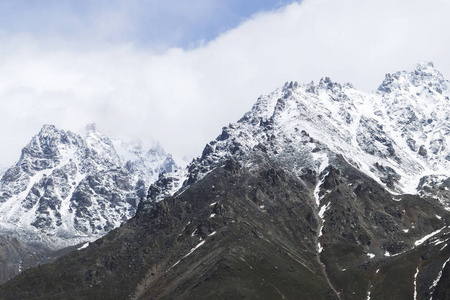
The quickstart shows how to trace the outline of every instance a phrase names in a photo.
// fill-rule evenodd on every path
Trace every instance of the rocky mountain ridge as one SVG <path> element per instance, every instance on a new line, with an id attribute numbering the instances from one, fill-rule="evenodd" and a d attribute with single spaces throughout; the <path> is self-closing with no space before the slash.
<path id="1" fill-rule="evenodd" d="M 68 131 L 59 130 L 51 125 L 44 125 L 42 129 L 23 150 L 18 163 L 5 172 L 0 182 L 0 224 L 3 230 L 27 234 L 37 233 L 37 236 L 45 234 L 52 241 L 48 243 L 56 248 L 66 245 L 72 245 L 88 239 L 98 238 L 127 220 L 133 216 L 140 198 L 145 195 L 149 183 L 157 179 L 158 173 L 174 171 L 177 167 L 170 155 L 165 153 L 160 146 L 148 150 L 139 144 L 131 145 L 121 141 L 113 141 L 96 130 L 95 125 L 88 125 L 85 138 Z"/>
<path id="2" fill-rule="evenodd" d="M 146 194 L 149 184 L 156 180 L 161 173 L 174 171 L 177 167 L 170 154 L 166 154 L 159 145 L 149 148 L 138 142 L 130 143 L 110 139 L 96 130 L 95 123 L 87 126 L 84 137 L 69 131 L 60 130 L 51 125 L 44 125 L 39 133 L 31 139 L 30 143 L 24 147 L 18 163 L 5 171 L 0 182 L 0 236 L 4 242 L 0 248 L 6 252 L 0 260 L 2 272 L 4 276 L 0 276 L 0 281 L 40 261 L 40 254 L 51 257 L 57 257 L 60 249 L 95 240 L 134 216 L 138 203 Z"/>
<path id="3" fill-rule="evenodd" d="M 140 201 L 135 217 L 85 248 L 73 252 L 52 264 L 29 270 L 0 287 L 0 293 L 7 299 L 207 299 L 265 298 L 272 299 L 380 299 L 387 298 L 410 299 L 444 299 L 450 296 L 450 221 L 449 202 L 450 175 L 448 171 L 449 84 L 430 63 L 422 63 L 412 72 L 399 72 L 388 76 L 375 93 L 368 94 L 356 90 L 349 84 L 340 85 L 325 77 L 317 84 L 299 85 L 292 81 L 268 96 L 262 96 L 241 120 L 224 128 L 218 138 L 206 145 L 202 155 L 191 163 L 186 170 L 163 174 L 149 189 L 146 199 Z"/>
<path id="4" fill-rule="evenodd" d="M 295 82 L 289 82 L 269 95 L 260 97 L 250 111 L 239 121 L 224 128 L 217 139 L 207 144 L 201 156 L 188 166 L 189 172 L 178 172 L 174 175 L 166 174 L 167 182 L 177 182 L 177 187 L 187 186 L 222 163 L 224 159 L 232 158 L 245 164 L 246 154 L 258 147 L 288 166 L 297 176 L 302 176 L 308 168 L 320 175 L 332 155 L 340 154 L 352 165 L 386 187 L 394 194 L 414 194 L 427 192 L 426 185 L 439 185 L 447 178 L 450 165 L 450 119 L 449 83 L 434 67 L 432 63 L 420 63 L 413 72 L 398 72 L 392 75 L 388 74 L 376 92 L 368 94 L 354 89 L 352 85 L 335 83 L 326 77 L 321 79 L 318 85 L 311 84 L 301 85 Z M 152 201 L 158 200 L 177 191 L 172 185 L 165 189 L 160 186 L 157 199 L 154 192 L 150 197 Z M 439 198 L 445 202 L 444 196 Z"/>

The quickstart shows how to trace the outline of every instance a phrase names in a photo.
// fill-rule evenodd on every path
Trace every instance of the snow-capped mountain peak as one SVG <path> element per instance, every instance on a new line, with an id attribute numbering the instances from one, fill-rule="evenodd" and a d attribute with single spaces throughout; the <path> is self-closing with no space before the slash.
<path id="1" fill-rule="evenodd" d="M 96 238 L 106 233 L 134 215 L 139 199 L 145 195 L 148 185 L 157 178 L 157 172 L 172 171 L 177 168 L 170 155 L 165 153 L 162 149 L 142 155 L 137 149 L 144 149 L 143 145 L 131 151 L 124 141 L 113 141 L 96 130 L 95 124 L 86 126 L 86 134 L 84 138 L 69 131 L 60 130 L 52 125 L 44 125 L 40 131 L 23 150 L 19 162 L 4 173 L 0 182 L 0 227 L 3 231 L 19 237 L 26 241 L 42 241 L 49 246 L 57 248 Z M 147 174 L 140 170 L 148 167 Z"/>
<path id="2" fill-rule="evenodd" d="M 447 175 L 450 168 L 450 143 L 446 137 L 450 135 L 450 107 L 448 83 L 434 67 L 432 63 L 420 63 L 414 71 L 410 72 L 403 71 L 388 75 L 378 90 L 373 93 L 367 93 L 354 89 L 352 85 L 335 83 L 328 77 L 322 78 L 317 86 L 312 83 L 301 85 L 295 82 L 289 82 L 269 95 L 259 97 L 252 109 L 243 116 L 239 121 L 224 128 L 218 138 L 207 145 L 202 155 L 188 167 L 189 173 L 178 172 L 170 182 L 184 181 L 184 188 L 216 167 L 223 164 L 225 159 L 233 158 L 243 165 L 249 165 L 251 154 L 259 151 L 284 164 L 289 165 L 292 172 L 301 177 L 307 168 L 319 174 L 330 163 L 340 156 L 359 169 L 383 185 L 393 193 L 421 193 L 421 183 L 431 176 Z M 166 195 L 160 183 L 154 184 L 162 193 L 151 193 L 152 201 L 160 200 L 162 195 Z"/>
<path id="3" fill-rule="evenodd" d="M 437 93 L 442 95 L 444 91 L 447 91 L 448 86 L 448 82 L 438 70 L 434 66 L 432 62 L 422 62 L 417 65 L 416 69 L 412 72 L 400 71 L 393 74 L 386 74 L 385 79 L 378 89 L 380 92 L 389 93 L 395 90 L 397 93 L 406 92 L 413 92 L 421 94 L 424 93 Z"/>

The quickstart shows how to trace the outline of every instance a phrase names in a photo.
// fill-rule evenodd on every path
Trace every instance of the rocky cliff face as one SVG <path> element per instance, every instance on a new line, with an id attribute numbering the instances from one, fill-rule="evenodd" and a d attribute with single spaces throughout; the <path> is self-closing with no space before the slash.
<path id="1" fill-rule="evenodd" d="M 450 98 L 449 84 L 431 63 L 420 63 L 413 72 L 398 72 L 392 75 L 388 74 L 384 81 L 375 93 L 368 94 L 354 89 L 352 85 L 335 83 L 328 78 L 323 78 L 317 86 L 313 84 L 301 85 L 295 82 L 291 82 L 267 96 L 261 96 L 250 111 L 238 122 L 223 128 L 221 135 L 206 146 L 201 156 L 188 167 L 189 173 L 177 173 L 172 181 L 186 180 L 185 187 L 222 163 L 224 158 L 233 158 L 245 164 L 249 153 L 255 148 L 259 148 L 300 176 L 309 170 L 319 173 L 325 168 L 333 155 L 339 154 L 356 168 L 383 185 L 393 193 L 426 193 L 423 187 L 447 179 L 450 165 L 450 143 L 448 139 L 450 132 Z M 157 201 L 165 194 L 171 194 L 175 191 L 171 187 L 157 197 L 152 195 L 152 200 Z"/>
<path id="2" fill-rule="evenodd" d="M 139 200 L 145 196 L 149 184 L 156 179 L 159 173 L 174 171 L 177 167 L 171 156 L 165 153 L 160 146 L 149 149 L 144 148 L 141 144 L 128 144 L 122 141 L 113 141 L 98 132 L 93 124 L 88 126 L 85 137 L 66 131 L 60 130 L 50 125 L 45 125 L 23 150 L 19 162 L 4 173 L 0 182 L 0 230 L 4 235 L 16 238 L 23 244 L 40 244 L 45 249 L 55 250 L 98 238 L 134 216 Z"/>
<path id="3" fill-rule="evenodd" d="M 232 160 L 225 162 L 177 196 L 164 199 L 145 212 L 140 212 L 124 225 L 83 249 L 73 252 L 54 263 L 31 269 L 0 287 L 0 291 L 6 299 L 74 299 L 212 299 L 248 298 L 296 299 L 300 296 L 315 299 L 366 299 L 370 293 L 373 300 L 394 294 L 403 299 L 413 299 L 414 292 L 419 295 L 417 299 L 428 298 L 433 294 L 448 295 L 446 262 L 450 255 L 448 246 L 450 235 L 447 225 L 450 215 L 436 199 L 409 195 L 401 196 L 395 201 L 383 186 L 355 169 L 342 159 L 333 161 L 334 166 L 318 176 L 300 178 L 282 169 L 264 153 L 254 153 L 253 159 L 261 164 L 258 168 L 249 169 Z M 319 193 L 321 209 L 317 206 L 315 192 Z"/>
<path id="4" fill-rule="evenodd" d="M 200 157 L 192 162 L 186 170 L 163 175 L 150 188 L 146 199 L 140 203 L 135 217 L 85 249 L 73 252 L 54 263 L 30 270 L 0 287 L 5 299 L 21 298 L 58 299 L 105 297 L 109 299 L 220 299 L 241 298 L 296 299 L 303 297 L 313 299 L 378 299 L 396 297 L 400 299 L 441 299 L 449 296 L 450 227 L 448 154 L 449 100 L 448 82 L 428 63 L 419 65 L 415 71 L 390 74 L 375 93 L 368 94 L 355 90 L 350 84 L 340 85 L 324 77 L 318 85 L 289 83 L 270 95 L 259 98 L 252 110 L 236 123 L 225 127 L 217 139 L 208 144 Z"/>

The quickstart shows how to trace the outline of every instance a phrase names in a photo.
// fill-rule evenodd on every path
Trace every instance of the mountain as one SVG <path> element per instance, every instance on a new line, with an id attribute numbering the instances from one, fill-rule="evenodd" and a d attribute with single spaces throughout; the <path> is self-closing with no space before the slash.
<path id="1" fill-rule="evenodd" d="M 201 177 L 221 163 L 224 157 L 233 157 L 243 162 L 254 148 L 260 148 L 300 176 L 308 169 L 320 174 L 327 165 L 331 155 L 340 154 L 350 164 L 389 189 L 393 193 L 427 193 L 426 185 L 436 184 L 447 178 L 450 165 L 450 125 L 449 121 L 450 105 L 448 88 L 449 84 L 431 63 L 420 63 L 414 72 L 398 72 L 392 75 L 387 73 L 386 78 L 375 93 L 368 94 L 354 89 L 351 84 L 340 84 L 332 82 L 329 78 L 323 78 L 317 86 L 312 83 L 302 86 L 295 82 L 291 82 L 267 96 L 260 97 L 250 112 L 246 113 L 243 118 L 236 123 L 224 128 L 220 136 L 206 146 L 201 157 L 191 164 L 188 184 Z"/>
<path id="2" fill-rule="evenodd" d="M 163 174 L 150 187 L 146 198 L 139 202 L 135 217 L 83 249 L 71 252 L 54 263 L 29 270 L 0 287 L 0 293 L 7 299 L 218 299 L 250 298 L 255 299 L 444 299 L 450 295 L 450 231 L 449 227 L 450 149 L 448 140 L 450 111 L 449 84 L 431 63 L 420 63 L 414 71 L 388 74 L 376 92 L 366 93 L 354 89 L 351 84 L 338 84 L 325 77 L 317 85 L 290 82 L 269 95 L 260 97 L 252 108 L 238 122 L 225 127 L 217 138 L 206 145 L 202 154 L 183 171 Z"/>
<path id="3" fill-rule="evenodd" d="M 170 154 L 166 154 L 159 145 L 148 149 L 140 143 L 129 144 L 122 141 L 113 141 L 96 130 L 95 124 L 87 126 L 84 137 L 68 131 L 60 130 L 51 125 L 44 125 L 40 132 L 23 148 L 21 156 L 17 164 L 6 171 L 0 180 L 0 234 L 8 242 L 10 236 L 16 238 L 15 245 L 26 248 L 33 248 L 31 252 L 35 252 L 44 247 L 46 253 L 88 241 L 95 240 L 134 216 L 139 200 L 144 197 L 149 184 L 156 180 L 159 173 L 174 171 L 177 167 Z M 15 262 L 24 260 L 24 255 L 17 255 Z M 12 259 L 12 255 L 5 255 Z"/>

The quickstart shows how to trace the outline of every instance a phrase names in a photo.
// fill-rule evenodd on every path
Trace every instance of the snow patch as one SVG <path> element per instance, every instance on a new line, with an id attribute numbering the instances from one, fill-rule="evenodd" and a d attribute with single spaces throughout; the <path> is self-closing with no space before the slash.
<path id="1" fill-rule="evenodd" d="M 321 206 L 320 205 L 320 200 L 324 197 L 320 197 L 319 195 L 320 191 L 320 186 L 324 183 L 325 179 L 328 175 L 328 172 L 327 174 L 323 176 L 323 177 L 317 184 L 314 191 L 314 196 L 317 207 Z"/>
<path id="2" fill-rule="evenodd" d="M 439 273 L 438 274 L 437 278 L 435 279 L 429 289 L 430 290 L 436 287 L 438 283 L 441 278 L 443 270 L 446 266 L 447 264 L 450 260 L 450 258 L 448 258 L 444 263 Z M 433 299 L 433 297 L 430 298 Z"/>
<path id="3" fill-rule="evenodd" d="M 327 205 L 324 205 L 320 208 L 319 213 L 319 217 L 323 220 L 324 217 L 324 213 L 328 210 L 331 203 L 330 201 Z"/>
<path id="4" fill-rule="evenodd" d="M 367 300 L 370 300 L 371 298 L 371 291 L 372 285 L 370 285 L 367 295 Z"/>
<path id="5" fill-rule="evenodd" d="M 184 259 L 190 255 L 201 246 L 206 242 L 204 241 L 202 241 L 193 248 L 184 256 L 169 268 L 166 272 L 168 272 L 174 267 L 177 265 Z"/>
<path id="6" fill-rule="evenodd" d="M 190 252 L 186 254 L 182 259 L 183 259 L 190 255 L 201 246 L 207 241 L 204 241 L 206 240 L 202 241 L 189 251 Z"/>
<path id="7" fill-rule="evenodd" d="M 417 267 L 414 277 L 414 298 L 412 299 L 417 300 L 417 278 L 419 271 L 419 267 Z"/>
<path id="8" fill-rule="evenodd" d="M 86 243 L 81 246 L 82 247 L 77 248 L 78 251 L 86 248 L 89 246 L 89 242 Z"/>
<path id="9" fill-rule="evenodd" d="M 429 234 L 418 240 L 414 243 L 416 247 L 417 246 L 418 246 L 422 244 L 428 239 L 439 233 L 444 229 L 447 227 L 445 225 L 444 227 Z"/>

